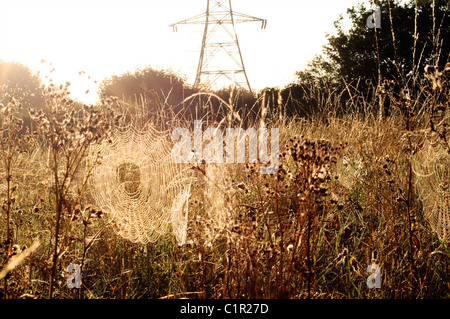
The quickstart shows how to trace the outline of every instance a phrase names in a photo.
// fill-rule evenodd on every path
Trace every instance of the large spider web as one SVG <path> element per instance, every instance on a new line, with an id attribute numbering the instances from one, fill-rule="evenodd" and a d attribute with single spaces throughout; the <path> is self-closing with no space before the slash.
<path id="1" fill-rule="evenodd" d="M 450 156 L 445 147 L 436 142 L 427 141 L 416 155 L 414 155 L 412 163 L 415 176 L 415 186 L 420 199 L 422 201 L 424 213 L 433 229 L 441 240 L 445 240 L 450 242 L 450 204 L 449 200 L 450 190 L 449 180 L 450 176 Z"/>
<path id="2" fill-rule="evenodd" d="M 185 166 L 173 162 L 171 158 L 171 146 L 168 135 L 158 131 L 150 125 L 146 125 L 141 131 L 132 125 L 127 126 L 115 128 L 111 133 L 111 139 L 104 141 L 100 144 L 92 146 L 88 162 L 90 166 L 99 158 L 101 163 L 94 166 L 90 180 L 90 187 L 97 206 L 109 215 L 113 222 L 118 233 L 123 237 L 133 242 L 146 244 L 154 242 L 161 236 L 172 230 L 174 236 L 179 244 L 185 244 L 188 218 L 188 201 L 190 190 L 190 179 L 185 170 Z"/>

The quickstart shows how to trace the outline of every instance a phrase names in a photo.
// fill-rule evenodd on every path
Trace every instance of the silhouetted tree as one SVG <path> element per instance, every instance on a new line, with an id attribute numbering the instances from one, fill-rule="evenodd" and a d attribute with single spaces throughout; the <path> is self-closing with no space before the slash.
<path id="1" fill-rule="evenodd" d="M 150 67 L 146 67 L 137 70 L 133 73 L 127 72 L 121 75 L 115 75 L 103 81 L 100 86 L 100 94 L 103 96 L 115 96 L 132 105 L 137 105 L 146 107 L 150 112 L 158 112 L 163 108 L 176 114 L 182 110 L 182 101 L 195 91 L 186 84 L 184 78 L 170 70 L 157 70 Z"/>
<path id="2" fill-rule="evenodd" d="M 323 47 L 327 60 L 311 64 L 307 74 L 314 76 L 324 71 L 328 76 L 332 76 L 338 81 L 350 83 L 361 78 L 360 84 L 362 88 L 369 82 L 377 83 L 379 70 L 383 79 L 391 79 L 399 81 L 405 81 L 408 75 L 423 71 L 425 65 L 430 64 L 443 66 L 448 61 L 450 52 L 450 33 L 449 0 L 436 0 L 433 13 L 433 1 L 418 0 L 417 5 L 417 20 L 416 19 L 416 8 L 414 2 L 404 3 L 384 1 L 376 1 L 376 5 L 380 8 L 380 28 L 369 28 L 366 21 L 372 15 L 372 11 L 360 4 L 347 10 L 353 25 L 347 33 L 342 27 L 342 17 L 335 22 L 337 35 L 327 35 L 328 44 Z M 298 72 L 299 80 L 305 78 L 305 73 Z M 417 21 L 416 39 L 414 38 L 415 21 Z M 378 56 L 380 64 L 378 69 Z"/>
<path id="3" fill-rule="evenodd" d="M 17 114 L 23 121 L 23 124 L 21 132 L 23 133 L 30 127 L 31 121 L 29 114 L 29 109 L 32 108 L 38 110 L 46 110 L 45 100 L 44 100 L 40 79 L 38 74 L 33 74 L 31 70 L 26 65 L 16 62 L 5 62 L 0 60 L 0 104 L 7 105 L 13 98 L 22 106 Z"/>
<path id="4" fill-rule="evenodd" d="M 417 20 L 416 19 L 416 8 L 414 2 L 404 3 L 384 1 L 375 3 L 380 9 L 381 29 L 367 27 L 367 19 L 372 13 L 362 4 L 347 10 L 352 22 L 352 26 L 348 33 L 344 31 L 339 19 L 336 24 L 337 35 L 333 36 L 328 35 L 328 43 L 325 47 L 325 53 L 336 66 L 335 73 L 347 82 L 360 78 L 377 82 L 378 78 L 378 66 L 377 41 L 380 62 L 379 66 L 382 78 L 393 79 L 400 82 L 405 80 L 407 75 L 418 71 L 422 72 L 425 65 L 430 64 L 443 66 L 448 61 L 450 52 L 450 27 L 450 18 L 448 12 L 449 0 L 436 0 L 433 13 L 433 1 L 417 1 Z M 417 21 L 416 40 L 414 37 L 415 21 Z"/>
<path id="5" fill-rule="evenodd" d="M 323 56 L 316 56 L 309 64 L 307 69 L 297 72 L 297 82 L 289 87 L 293 95 L 307 97 L 320 86 L 325 87 L 324 97 L 331 91 L 339 95 L 341 104 L 345 104 L 351 95 L 364 95 L 369 99 L 375 97 L 374 93 L 380 81 L 393 80 L 400 86 L 406 86 L 413 90 L 418 83 L 414 79 L 421 75 L 426 64 L 431 64 L 443 67 L 450 58 L 450 23 L 449 8 L 450 0 L 417 0 L 417 6 L 413 0 L 407 3 L 389 0 L 390 1 L 374 1 L 379 10 L 380 28 L 370 28 L 367 23 L 373 15 L 372 8 L 368 8 L 362 4 L 347 9 L 352 24 L 348 31 L 344 30 L 342 22 L 342 15 L 335 23 L 336 35 L 327 35 L 327 43 L 324 47 Z"/>
<path id="6" fill-rule="evenodd" d="M 45 103 L 40 85 L 40 79 L 37 74 L 33 74 L 29 68 L 23 64 L 16 62 L 8 62 L 0 61 L 0 103 L 6 105 L 13 96 L 18 102 L 20 102 L 25 110 L 29 109 L 31 107 L 38 109 L 44 107 Z"/>
<path id="7" fill-rule="evenodd" d="M 159 117 L 163 111 L 165 115 L 174 116 L 190 120 L 195 119 L 201 119 L 207 117 L 212 120 L 221 120 L 227 113 L 227 107 L 224 102 L 229 103 L 231 91 L 233 91 L 232 101 L 235 110 L 245 118 L 251 110 L 257 99 L 246 90 L 240 89 L 225 88 L 214 91 L 201 91 L 205 94 L 196 94 L 201 92 L 200 91 L 187 84 L 184 78 L 170 70 L 156 70 L 150 67 L 136 70 L 134 73 L 128 72 L 121 75 L 116 75 L 104 80 L 100 86 L 100 96 L 115 96 L 132 106 L 145 107 L 149 116 L 156 113 Z"/>

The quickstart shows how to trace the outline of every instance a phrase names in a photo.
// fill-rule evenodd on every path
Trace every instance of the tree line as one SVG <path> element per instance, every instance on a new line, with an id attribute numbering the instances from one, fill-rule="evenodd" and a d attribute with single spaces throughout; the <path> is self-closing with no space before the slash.
<path id="1" fill-rule="evenodd" d="M 236 111 L 250 117 L 257 114 L 263 103 L 275 113 L 281 98 L 286 116 L 304 117 L 329 105 L 334 105 L 337 113 L 354 111 L 354 107 L 364 108 L 367 104 L 353 101 L 353 97 L 373 101 L 381 85 L 390 82 L 413 90 L 420 85 L 419 76 L 428 64 L 441 68 L 450 60 L 450 33 L 449 0 L 419 0 L 410 2 L 388 1 L 374 1 L 379 13 L 379 28 L 370 27 L 367 22 L 373 15 L 373 9 L 360 4 L 347 9 L 351 22 L 350 30 L 344 30 L 342 16 L 335 21 L 335 35 L 327 34 L 327 43 L 323 48 L 323 52 L 310 61 L 306 69 L 296 72 L 294 81 L 283 88 L 268 87 L 255 94 L 242 89 L 233 91 L 228 88 L 212 91 L 207 96 L 187 83 L 185 78 L 170 70 L 157 70 L 149 66 L 130 72 L 108 78 L 102 82 L 98 93 L 101 98 L 116 96 L 131 108 L 138 107 L 145 108 L 150 115 L 165 112 L 174 116 L 181 116 L 189 119 L 200 118 L 206 114 L 224 114 L 224 102 L 233 102 Z M 29 68 L 19 63 L 0 61 L 0 101 L 4 106 L 13 97 L 21 102 L 25 107 L 45 108 L 38 75 L 31 72 Z"/>

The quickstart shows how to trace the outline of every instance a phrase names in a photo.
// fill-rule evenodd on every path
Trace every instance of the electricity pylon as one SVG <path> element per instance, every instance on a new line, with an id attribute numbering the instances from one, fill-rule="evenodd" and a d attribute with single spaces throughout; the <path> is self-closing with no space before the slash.
<path id="1" fill-rule="evenodd" d="M 206 12 L 170 25 L 176 33 L 178 24 L 204 24 L 204 30 L 200 55 L 194 87 L 198 88 L 202 79 L 206 89 L 209 89 L 213 83 L 224 77 L 241 87 L 247 86 L 251 93 L 251 87 L 245 69 L 243 60 L 235 27 L 235 23 L 252 22 L 258 21 L 262 23 L 262 29 L 266 28 L 267 20 L 232 11 L 231 0 L 207 0 L 207 5 Z M 202 78 L 203 74 L 207 77 L 206 81 Z"/>

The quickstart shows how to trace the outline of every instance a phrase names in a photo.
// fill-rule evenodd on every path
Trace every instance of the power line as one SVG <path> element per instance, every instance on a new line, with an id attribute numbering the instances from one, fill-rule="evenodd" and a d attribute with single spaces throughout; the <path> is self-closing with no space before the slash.
<path id="1" fill-rule="evenodd" d="M 266 28 L 267 20 L 236 12 L 232 10 L 231 0 L 207 0 L 207 5 L 206 12 L 178 22 L 170 25 L 176 33 L 178 24 L 204 24 L 204 29 L 200 55 L 194 87 L 208 89 L 221 78 L 225 78 L 240 87 L 247 87 L 251 93 L 251 87 L 246 72 L 235 27 L 235 23 L 253 22 L 257 21 L 262 23 L 262 29 Z"/>

